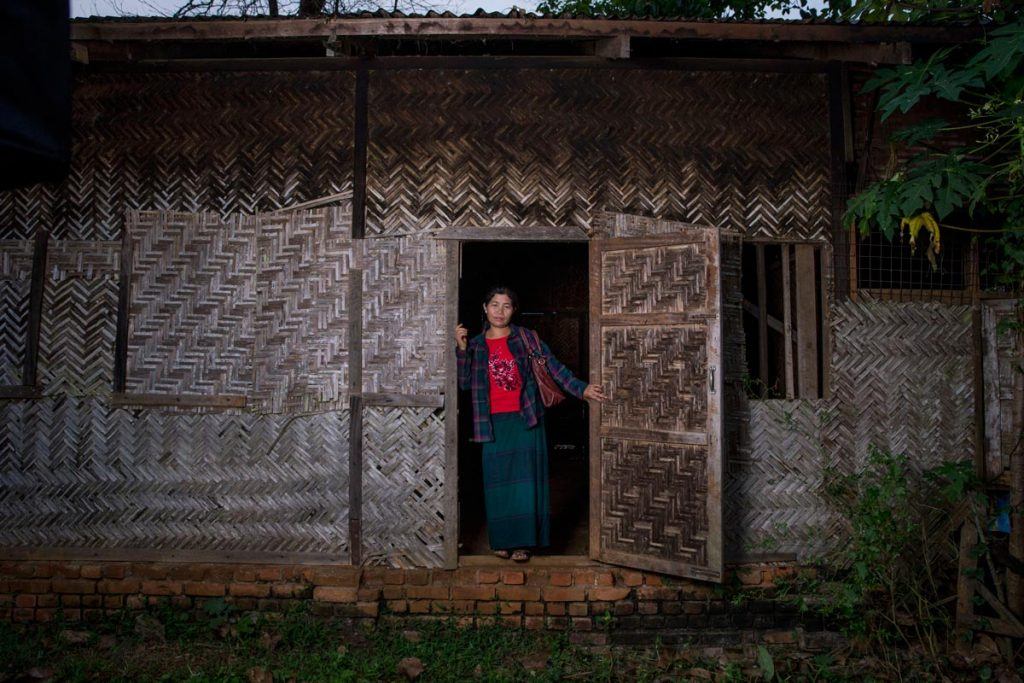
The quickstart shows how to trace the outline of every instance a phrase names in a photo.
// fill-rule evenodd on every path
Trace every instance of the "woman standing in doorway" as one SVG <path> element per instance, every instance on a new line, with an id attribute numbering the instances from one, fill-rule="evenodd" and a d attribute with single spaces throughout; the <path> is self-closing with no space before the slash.
<path id="1" fill-rule="evenodd" d="M 474 440 L 483 444 L 483 475 L 489 542 L 498 557 L 527 562 L 531 548 L 548 546 L 550 525 L 547 445 L 541 397 L 532 369 L 525 335 L 533 332 L 510 323 L 519 306 L 515 293 L 507 287 L 493 287 L 482 302 L 487 323 L 484 332 L 467 341 L 467 329 L 459 323 L 455 331 L 460 389 L 472 391 Z M 554 357 L 547 345 L 540 342 L 547 369 L 566 394 L 587 400 L 604 401 L 608 398 L 601 387 L 587 384 L 576 377 Z"/>

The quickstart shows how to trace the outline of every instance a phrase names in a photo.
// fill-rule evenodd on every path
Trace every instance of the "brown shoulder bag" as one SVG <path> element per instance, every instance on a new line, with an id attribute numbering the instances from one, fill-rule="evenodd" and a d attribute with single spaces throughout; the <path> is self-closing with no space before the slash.
<path id="1" fill-rule="evenodd" d="M 528 335 L 521 327 L 521 335 L 528 352 L 534 376 L 539 389 L 543 405 L 548 408 L 555 406 L 564 401 L 566 397 L 551 375 L 546 363 L 546 359 L 543 353 L 538 335 L 532 329 Z"/>

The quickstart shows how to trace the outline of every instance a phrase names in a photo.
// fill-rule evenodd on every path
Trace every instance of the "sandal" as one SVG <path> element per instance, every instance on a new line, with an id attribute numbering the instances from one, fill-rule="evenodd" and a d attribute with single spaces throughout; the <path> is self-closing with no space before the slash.
<path id="1" fill-rule="evenodd" d="M 523 549 L 519 549 L 512 552 L 511 559 L 516 562 L 525 562 L 529 561 L 530 557 L 530 551 Z"/>
<path id="2" fill-rule="evenodd" d="M 494 555 L 501 559 L 506 559 L 506 560 L 510 558 L 510 554 L 508 550 L 501 549 L 503 550 L 498 550 L 494 551 Z"/>

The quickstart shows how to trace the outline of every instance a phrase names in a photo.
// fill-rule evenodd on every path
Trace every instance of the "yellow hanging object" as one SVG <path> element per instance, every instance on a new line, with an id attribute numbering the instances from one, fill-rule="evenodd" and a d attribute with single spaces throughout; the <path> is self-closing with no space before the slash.
<path id="1" fill-rule="evenodd" d="M 913 253 L 916 246 L 916 238 L 922 227 L 930 233 L 929 246 L 929 251 L 938 254 L 941 249 L 939 227 L 935 219 L 929 212 L 925 211 L 913 217 L 900 219 L 901 236 L 904 230 L 908 230 L 910 238 L 909 242 Z"/>

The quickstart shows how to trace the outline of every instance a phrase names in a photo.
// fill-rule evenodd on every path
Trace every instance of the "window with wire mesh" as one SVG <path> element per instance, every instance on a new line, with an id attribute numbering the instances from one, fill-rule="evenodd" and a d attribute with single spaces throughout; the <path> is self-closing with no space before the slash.
<path id="1" fill-rule="evenodd" d="M 768 243 L 748 242 L 743 245 L 742 273 L 743 319 L 746 348 L 746 365 L 745 384 L 748 396 L 757 399 L 794 398 L 823 398 L 826 391 L 824 379 L 826 362 L 824 326 L 823 251 L 820 245 L 800 243 Z"/>

